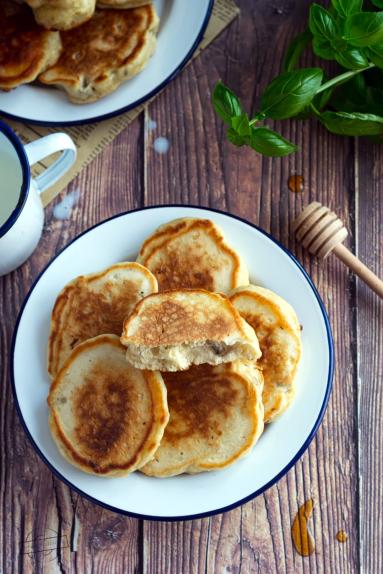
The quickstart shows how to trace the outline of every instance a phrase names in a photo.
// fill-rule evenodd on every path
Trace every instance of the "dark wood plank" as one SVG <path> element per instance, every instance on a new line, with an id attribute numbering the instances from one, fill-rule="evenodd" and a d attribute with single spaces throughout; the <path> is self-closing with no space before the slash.
<path id="1" fill-rule="evenodd" d="M 65 220 L 55 218 L 55 208 L 64 197 L 64 193 L 46 209 L 46 223 L 42 239 L 34 255 L 20 269 L 0 279 L 0 361 L 2 382 L 0 403 L 1 479 L 0 503 L 1 513 L 0 540 L 1 554 L 0 571 L 9 574 L 19 572 L 25 574 L 41 572 L 92 573 L 136 572 L 140 563 L 139 541 L 140 537 L 140 523 L 135 519 L 126 518 L 102 509 L 79 496 L 53 476 L 34 451 L 22 429 L 14 408 L 8 372 L 7 358 L 9 354 L 12 333 L 19 308 L 34 279 L 54 254 L 82 231 L 95 223 L 120 211 L 140 206 L 142 199 L 142 156 L 139 151 L 143 144 L 141 124 L 137 120 L 107 148 L 68 188 L 67 193 L 79 192 L 79 199 Z"/>
<path id="2" fill-rule="evenodd" d="M 293 250 L 302 261 L 320 290 L 330 314 L 337 350 L 337 365 L 334 389 L 326 416 L 318 434 L 308 451 L 284 479 L 253 502 L 224 515 L 211 518 L 206 567 L 208 572 L 329 572 L 356 572 L 358 568 L 357 450 L 354 440 L 356 429 L 355 367 L 352 343 L 354 339 L 353 314 L 354 301 L 347 274 L 338 262 L 318 263 L 303 253 L 289 236 L 289 224 L 304 204 L 315 199 L 335 208 L 352 229 L 354 204 L 353 141 L 329 135 L 313 122 L 284 122 L 280 127 L 284 135 L 300 145 L 301 151 L 294 156 L 281 160 L 264 159 L 250 150 L 235 148 L 225 141 L 222 124 L 214 115 L 208 101 L 215 81 L 220 78 L 238 92 L 248 110 L 254 107 L 261 88 L 279 71 L 282 55 L 289 40 L 304 26 L 309 2 L 270 3 L 264 0 L 254 3 L 249 0 L 240 2 L 242 11 L 239 19 L 195 62 L 150 107 L 149 114 L 158 124 L 147 142 L 146 204 L 155 204 L 167 202 L 192 203 L 225 209 L 257 223 Z M 146 523 L 144 530 L 145 552 L 153 565 L 162 560 L 167 572 L 178 572 L 176 565 L 180 550 L 170 541 L 181 538 L 185 554 L 189 551 L 191 534 L 186 529 L 182 538 L 178 534 L 183 525 Z M 298 555 L 292 545 L 290 529 L 299 506 L 310 497 L 314 500 L 312 527 L 317 551 L 307 559 Z M 287 190 L 287 179 L 291 173 L 303 174 L 305 182 L 304 194 L 296 195 Z M 158 155 L 153 148 L 153 139 L 160 136 L 168 138 L 171 144 L 167 154 Z M 347 531 L 349 538 L 346 544 L 339 544 L 334 537 L 341 527 Z"/>
<path id="3" fill-rule="evenodd" d="M 382 416 L 383 402 L 382 386 L 383 360 L 383 302 L 358 279 L 356 283 L 357 307 L 358 397 L 359 432 L 360 512 L 360 555 L 362 572 L 383 572 L 382 546 L 383 534 L 383 516 L 380 510 L 383 505 L 383 489 L 381 479 L 383 471 L 383 420 Z M 361 260 L 375 272 L 379 277 L 383 277 L 383 200 L 381 184 L 383 176 L 383 148 L 360 138 L 358 148 L 356 200 L 357 204 L 356 221 L 356 251 Z"/>
<path id="4" fill-rule="evenodd" d="M 206 555 L 209 539 L 209 519 L 173 523 L 144 521 L 143 548 L 143 574 L 171 574 L 175 572 L 185 574 L 192 574 L 206 571 Z M 156 544 L 152 542 L 155 536 Z"/>

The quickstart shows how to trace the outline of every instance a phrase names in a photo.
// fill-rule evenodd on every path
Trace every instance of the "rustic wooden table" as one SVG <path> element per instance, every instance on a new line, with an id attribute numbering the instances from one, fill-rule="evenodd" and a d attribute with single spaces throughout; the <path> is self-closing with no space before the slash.
<path id="1" fill-rule="evenodd" d="M 382 242 L 383 205 L 381 184 L 383 175 L 383 148 L 369 143 L 330 135 L 315 122 L 283 122 L 283 134 L 300 145 L 300 152 L 286 159 L 266 159 L 247 149 L 236 149 L 225 141 L 222 124 L 215 116 L 208 101 L 215 82 L 219 77 L 237 90 L 250 111 L 261 88 L 279 72 L 282 54 L 288 42 L 304 26 L 309 2 L 305 0 L 241 0 L 241 16 L 197 59 L 69 186 L 69 191 L 80 190 L 79 200 L 66 221 L 55 218 L 53 210 L 63 196 L 46 209 L 46 226 L 39 248 L 24 266 L 0 280 L 1 410 L 1 486 L 0 571 L 4 573 L 128 573 L 132 572 L 184 574 L 205 572 L 280 573 L 305 572 L 377 574 L 383 572 L 383 499 L 382 474 L 383 430 L 381 378 L 383 373 L 382 302 L 333 258 L 322 264 L 305 255 L 289 236 L 289 224 L 304 204 L 316 199 L 333 208 L 350 229 L 349 247 L 378 274 L 383 275 Z M 20 306 L 33 281 L 55 253 L 86 228 L 118 212 L 143 206 L 171 202 L 209 206 L 235 213 L 263 227 L 294 252 L 311 275 L 322 296 L 330 316 L 336 347 L 336 369 L 333 392 L 323 423 L 306 453 L 283 479 L 258 498 L 230 512 L 201 520 L 173 523 L 142 521 L 109 512 L 85 500 L 56 479 L 35 453 L 21 427 L 13 403 L 7 363 L 12 333 Z M 312 497 L 314 504 L 312 529 L 316 550 L 310 557 L 302 557 L 293 548 L 290 529 L 299 506 Z M 290 174 L 304 175 L 304 193 L 293 194 L 286 185 Z M 153 147 L 153 137 L 166 136 L 171 144 L 167 154 L 157 154 Z M 148 138 L 144 126 L 149 116 L 157 122 L 157 129 Z M 342 528 L 349 537 L 344 544 L 337 541 L 336 534 Z"/>

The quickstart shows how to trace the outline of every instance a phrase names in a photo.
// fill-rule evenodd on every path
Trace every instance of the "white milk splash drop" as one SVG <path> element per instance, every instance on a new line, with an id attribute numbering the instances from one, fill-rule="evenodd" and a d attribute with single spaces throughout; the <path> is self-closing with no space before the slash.
<path id="1" fill-rule="evenodd" d="M 168 139 L 164 137 L 157 137 L 153 143 L 153 147 L 156 153 L 161 154 L 165 154 L 169 151 L 170 143 Z"/>
<path id="2" fill-rule="evenodd" d="M 61 202 L 56 205 L 53 210 L 53 214 L 56 219 L 62 220 L 66 220 L 70 218 L 71 213 L 72 209 L 77 202 L 80 196 L 80 190 L 75 190 L 65 195 Z"/>
<path id="3" fill-rule="evenodd" d="M 146 126 L 148 131 L 154 131 L 157 127 L 157 122 L 155 120 L 148 118 Z"/>

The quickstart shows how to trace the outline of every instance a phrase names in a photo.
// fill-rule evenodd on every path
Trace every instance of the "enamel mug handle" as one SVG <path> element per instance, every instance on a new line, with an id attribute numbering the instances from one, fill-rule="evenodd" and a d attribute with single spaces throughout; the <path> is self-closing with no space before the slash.
<path id="1" fill-rule="evenodd" d="M 39 194 L 58 181 L 64 173 L 68 171 L 74 163 L 77 155 L 76 146 L 70 137 L 64 133 L 54 133 L 46 136 L 25 145 L 25 150 L 30 166 L 50 155 L 58 151 L 62 152 L 58 159 L 41 173 L 38 177 L 34 178 Z"/>

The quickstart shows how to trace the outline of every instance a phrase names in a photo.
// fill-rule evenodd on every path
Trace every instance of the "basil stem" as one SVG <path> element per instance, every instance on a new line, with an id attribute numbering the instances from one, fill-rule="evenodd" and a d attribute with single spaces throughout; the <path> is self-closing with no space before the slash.
<path id="1" fill-rule="evenodd" d="M 354 76 L 372 68 L 376 65 L 371 63 L 369 65 L 363 68 L 346 72 L 329 80 L 320 86 L 316 93 L 318 94 L 333 86 L 338 85 L 344 83 L 350 79 Z"/>

